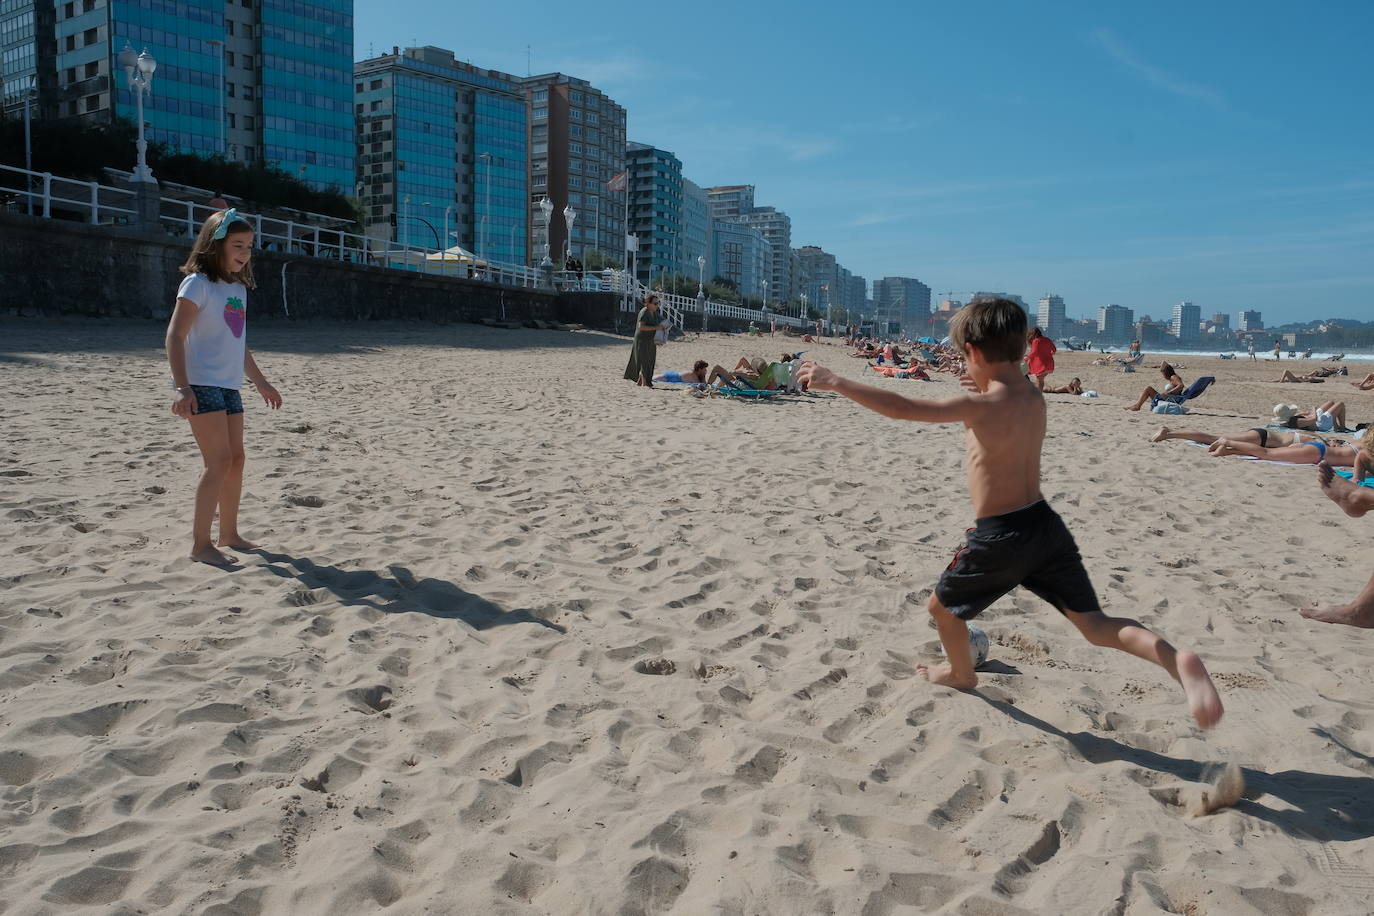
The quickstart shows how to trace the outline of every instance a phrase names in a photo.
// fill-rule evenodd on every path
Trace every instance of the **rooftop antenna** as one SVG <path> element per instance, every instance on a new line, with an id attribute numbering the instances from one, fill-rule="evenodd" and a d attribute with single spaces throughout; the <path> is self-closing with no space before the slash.
<path id="1" fill-rule="evenodd" d="M 532 53 L 531 46 L 527 44 L 527 77 L 532 76 Z"/>

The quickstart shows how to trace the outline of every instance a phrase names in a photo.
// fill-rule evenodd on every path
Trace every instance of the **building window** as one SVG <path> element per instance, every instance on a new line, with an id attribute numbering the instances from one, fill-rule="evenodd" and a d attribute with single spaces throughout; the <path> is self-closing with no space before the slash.
<path id="1" fill-rule="evenodd" d="M 381 109 L 381 100 L 375 100 L 370 103 L 370 109 L 368 110 L 375 112 Z"/>
<path id="2" fill-rule="evenodd" d="M 225 51 L 226 66 L 235 66 L 235 56 L 234 52 L 230 51 Z"/>
<path id="3" fill-rule="evenodd" d="M 581 137 L 583 132 L 581 126 L 577 125 L 569 125 L 569 135 L 573 137 Z"/>
<path id="4" fill-rule="evenodd" d="M 570 119 L 579 121 L 582 120 L 583 114 L 581 110 L 575 109 L 570 109 L 569 114 Z"/>
<path id="5" fill-rule="evenodd" d="M 68 35 L 65 39 L 65 49 L 68 51 L 72 51 L 76 50 L 76 43 L 75 45 L 76 37 L 73 35 Z M 71 105 L 75 105 L 74 101 Z"/>
<path id="6" fill-rule="evenodd" d="M 64 9 L 64 18 L 69 19 L 75 17 L 75 4 L 70 2 L 65 4 Z"/>
<path id="7" fill-rule="evenodd" d="M 364 113 L 365 107 L 362 103 L 357 103 L 355 106 L 356 113 L 360 114 Z"/>
<path id="8" fill-rule="evenodd" d="M 248 130 L 253 130 L 255 127 L 255 120 L 253 115 L 244 115 L 244 127 Z"/>
<path id="9" fill-rule="evenodd" d="M 92 112 L 98 110 L 100 106 L 100 95 L 94 95 L 86 97 L 86 112 Z"/>
<path id="10" fill-rule="evenodd" d="M 225 24 L 227 35 L 231 36 L 235 36 L 235 23 L 231 20 L 226 20 Z M 251 155 L 251 150 L 248 151 Z"/>
<path id="11" fill-rule="evenodd" d="M 364 87 L 364 83 L 356 83 L 355 86 L 355 92 L 362 92 Z"/>
<path id="12" fill-rule="evenodd" d="M 255 61 L 253 55 L 249 54 L 242 55 L 242 65 L 245 69 L 250 70 L 254 69 Z"/>
<path id="13" fill-rule="evenodd" d="M 536 107 L 532 109 L 532 120 L 538 121 L 541 120 L 546 120 L 548 116 L 548 111 L 547 107 Z"/>
<path id="14" fill-rule="evenodd" d="M 572 91 L 570 94 L 570 102 L 575 105 L 582 105 L 584 100 L 583 94 L 578 91 Z"/>
<path id="15" fill-rule="evenodd" d="M 96 5 L 94 0 L 84 0 L 83 5 L 83 12 L 90 12 L 94 10 Z"/>
<path id="16" fill-rule="evenodd" d="M 250 85 L 245 85 L 243 88 L 243 98 L 246 100 L 252 100 L 254 97 L 254 88 Z"/>
<path id="17" fill-rule="evenodd" d="M 245 161 L 249 162 L 253 162 L 256 157 L 255 150 L 252 146 L 245 149 Z"/>
<path id="18" fill-rule="evenodd" d="M 532 92 L 531 101 L 534 103 L 547 103 L 548 93 L 547 89 L 537 89 Z"/>
<path id="19" fill-rule="evenodd" d="M 88 46 L 94 44 L 98 41 L 98 28 L 93 28 L 91 29 L 87 29 L 83 34 L 83 45 Z"/>
<path id="20" fill-rule="evenodd" d="M 225 90 L 227 97 L 232 98 L 236 97 L 236 87 L 234 83 L 230 82 L 225 84 Z"/>
<path id="21" fill-rule="evenodd" d="M 369 87 L 372 90 L 376 90 L 382 87 L 382 79 L 375 79 L 370 82 Z"/>
<path id="22" fill-rule="evenodd" d="M 236 117 L 234 113 L 231 112 L 227 114 L 228 123 L 228 127 L 232 129 L 236 129 Z"/>

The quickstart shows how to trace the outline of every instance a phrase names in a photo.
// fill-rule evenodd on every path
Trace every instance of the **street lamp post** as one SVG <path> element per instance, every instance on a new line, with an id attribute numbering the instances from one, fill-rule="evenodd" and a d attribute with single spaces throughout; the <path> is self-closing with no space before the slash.
<path id="1" fill-rule="evenodd" d="M 564 257 L 565 267 L 567 261 L 572 255 L 572 228 L 577 215 L 570 204 L 565 206 L 563 213 L 565 220 L 565 227 L 567 234 L 565 245 L 566 252 Z"/>
<path id="2" fill-rule="evenodd" d="M 484 259 L 490 260 L 487 243 L 487 230 L 490 211 L 490 173 L 492 157 L 490 153 L 483 153 L 478 157 L 485 161 L 485 173 L 484 210 L 481 221 L 481 254 Z"/>
<path id="3" fill-rule="evenodd" d="M 403 232 L 405 241 L 402 243 L 407 249 L 409 246 L 408 210 L 411 199 L 410 195 L 404 195 L 402 203 L 401 229 L 397 233 Z"/>
<path id="4" fill-rule="evenodd" d="M 136 145 L 137 151 L 137 162 L 132 179 L 137 182 L 155 182 L 154 177 L 146 161 L 147 144 L 144 131 L 143 94 L 150 92 L 152 78 L 157 66 L 156 60 L 146 50 L 136 54 L 127 43 L 118 56 L 119 64 L 126 74 L 130 87 L 136 98 L 136 112 L 138 128 Z"/>
<path id="5" fill-rule="evenodd" d="M 554 207 L 552 201 L 546 196 L 538 203 L 543 215 L 545 241 L 543 258 L 540 263 L 540 268 L 551 269 L 553 265 L 550 252 L 551 246 L 551 220 Z"/>
<path id="6" fill-rule="evenodd" d="M 454 210 L 454 206 L 451 204 L 445 207 L 443 225 L 444 229 L 442 239 L 442 247 L 446 249 L 448 247 L 449 233 L 449 220 L 451 212 Z"/>
<path id="7" fill-rule="evenodd" d="M 764 307 L 767 308 L 769 303 L 768 295 L 769 281 L 763 279 L 762 283 Z"/>
<path id="8" fill-rule="evenodd" d="M 207 39 L 206 44 L 217 47 L 219 51 L 219 56 L 217 96 L 217 108 L 219 112 L 219 147 L 218 151 L 221 156 L 225 155 L 227 142 L 226 138 L 225 71 L 225 41 L 218 39 Z"/>
<path id="9" fill-rule="evenodd" d="M 702 330 L 705 331 L 707 327 L 707 307 L 706 298 L 704 292 L 704 274 L 705 256 L 698 256 L 697 261 L 699 269 L 699 285 L 696 299 L 698 307 L 701 312 L 702 318 Z"/>

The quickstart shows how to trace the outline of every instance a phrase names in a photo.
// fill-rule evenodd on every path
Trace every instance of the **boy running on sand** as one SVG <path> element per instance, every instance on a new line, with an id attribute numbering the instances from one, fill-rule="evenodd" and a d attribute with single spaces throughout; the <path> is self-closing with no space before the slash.
<path id="1" fill-rule="evenodd" d="M 967 360 L 966 394 L 940 400 L 919 400 L 845 379 L 812 362 L 801 370 L 800 380 L 812 388 L 833 390 L 890 418 L 929 422 L 962 422 L 966 429 L 967 486 L 977 521 L 939 581 L 928 605 L 945 651 L 947 662 L 917 668 L 920 674 L 934 684 L 966 689 L 977 685 L 966 623 L 1019 584 L 1055 606 L 1094 645 L 1116 648 L 1158 665 L 1182 685 L 1192 714 L 1201 728 L 1212 728 L 1222 717 L 1223 706 L 1204 664 L 1194 652 L 1178 650 L 1134 620 L 1103 615 L 1075 543 L 1060 517 L 1044 501 L 1040 487 L 1041 451 L 1046 428 L 1046 410 L 1043 396 L 1018 368 L 1026 347 L 1026 314 L 1012 301 L 999 299 L 979 301 L 957 313 L 950 326 L 951 338 Z"/>

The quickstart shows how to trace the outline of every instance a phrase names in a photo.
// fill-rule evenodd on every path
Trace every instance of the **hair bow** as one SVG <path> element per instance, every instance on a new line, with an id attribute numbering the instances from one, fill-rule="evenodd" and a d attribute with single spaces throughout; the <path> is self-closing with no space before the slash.
<path id="1" fill-rule="evenodd" d="M 226 237 L 230 224 L 238 219 L 237 208 L 230 208 L 224 212 L 223 218 L 213 234 L 213 239 L 217 240 L 221 240 Z"/>

